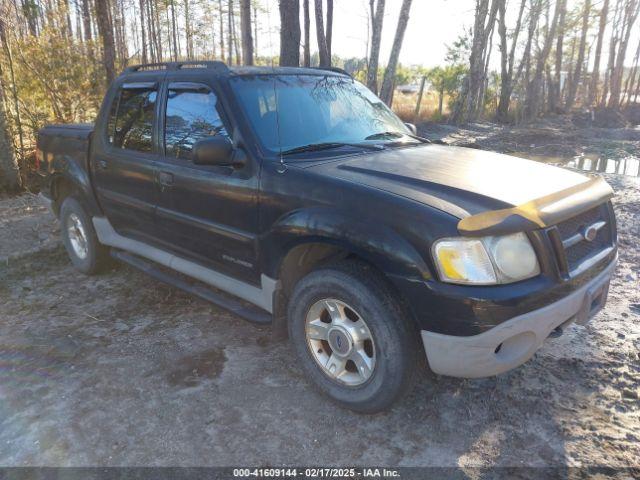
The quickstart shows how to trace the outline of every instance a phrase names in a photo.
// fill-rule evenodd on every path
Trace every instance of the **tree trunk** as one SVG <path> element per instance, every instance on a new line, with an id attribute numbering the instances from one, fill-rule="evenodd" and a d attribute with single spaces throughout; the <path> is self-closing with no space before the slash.
<path id="1" fill-rule="evenodd" d="M 525 116 L 530 119 L 536 117 L 540 111 L 541 107 L 542 92 L 545 66 L 550 53 L 553 41 L 555 38 L 561 10 L 566 0 L 558 0 L 555 7 L 553 16 L 550 27 L 544 39 L 543 47 L 537 57 L 535 74 L 533 79 L 528 86 L 525 104 Z"/>
<path id="2" fill-rule="evenodd" d="M 219 25 L 220 33 L 219 31 L 220 53 L 220 57 L 223 61 L 225 57 L 225 52 L 224 29 L 224 15 L 223 11 L 222 0 L 218 0 Z"/>
<path id="3" fill-rule="evenodd" d="M 640 98 L 640 73 L 638 76 L 638 80 L 635 89 L 632 94 L 634 98 L 636 101 L 637 103 L 637 99 Z M 639 166 L 639 177 L 640 175 L 640 164 Z"/>
<path id="4" fill-rule="evenodd" d="M 554 76 L 548 83 L 549 85 L 549 111 L 556 113 L 561 102 L 561 77 L 563 58 L 563 51 L 566 25 L 565 21 L 567 12 L 566 3 L 563 3 L 560 15 L 556 45 Z"/>
<path id="5" fill-rule="evenodd" d="M 565 85 L 571 85 L 573 82 L 573 76 L 575 64 L 574 60 L 575 56 L 576 49 L 576 45 L 578 41 L 578 34 L 577 29 L 574 29 L 573 36 L 571 43 L 571 48 L 569 56 L 568 67 L 567 65 L 568 71 L 568 77 Z"/>
<path id="6" fill-rule="evenodd" d="M 83 35 L 82 20 L 82 9 L 80 1 L 76 1 L 75 6 L 75 22 L 76 38 L 80 43 L 84 39 Z"/>
<path id="7" fill-rule="evenodd" d="M 506 9 L 506 4 L 502 3 L 499 7 L 499 29 L 501 56 L 501 81 L 500 96 L 497 111 L 497 120 L 505 123 L 508 119 L 509 108 L 513 86 L 513 75 L 515 56 L 515 51 L 521 27 L 523 14 L 527 0 L 522 0 L 520 6 L 518 17 L 512 36 L 511 50 L 507 51 Z"/>
<path id="8" fill-rule="evenodd" d="M 310 19 L 309 0 L 303 0 L 303 12 L 304 34 L 303 62 L 304 67 L 311 67 L 310 41 Z"/>
<path id="9" fill-rule="evenodd" d="M 627 107 L 631 104 L 632 93 L 634 88 L 636 76 L 638 72 L 638 66 L 640 62 L 640 42 L 636 50 L 634 59 L 633 66 L 629 75 L 628 76 L 624 91 L 626 95 L 626 105 Z"/>
<path id="10" fill-rule="evenodd" d="M 163 61 L 165 56 L 164 54 L 165 50 L 163 45 L 163 37 L 161 25 L 160 20 L 160 15 L 158 10 L 158 6 L 153 2 L 149 2 L 150 5 L 153 4 L 152 11 L 152 21 L 155 25 L 154 29 L 155 31 L 154 39 L 157 41 L 156 48 L 158 55 L 158 60 Z"/>
<path id="11" fill-rule="evenodd" d="M 238 65 L 242 64 L 242 60 L 240 50 L 240 46 L 237 31 L 238 29 L 235 12 L 233 12 L 232 19 L 232 28 L 233 42 L 235 53 L 235 63 Z"/>
<path id="12" fill-rule="evenodd" d="M 151 56 L 154 62 L 161 62 L 163 57 L 162 52 L 162 48 L 160 34 L 156 21 L 155 8 L 152 0 L 146 0 L 148 33 L 149 37 L 149 46 L 152 52 Z"/>
<path id="13" fill-rule="evenodd" d="M 333 25 L 333 19 L 334 5 L 333 0 L 327 0 L 327 10 L 326 39 L 327 49 L 329 60 L 329 64 L 331 64 L 332 52 L 332 47 Z"/>
<path id="14" fill-rule="evenodd" d="M 640 12 L 640 2 L 637 0 L 627 0 L 626 7 L 624 11 L 623 21 L 621 34 L 615 66 L 611 75 L 611 93 L 609 99 L 608 108 L 620 108 L 620 100 L 621 90 L 624 72 L 624 65 L 626 54 L 631 32 Z"/>
<path id="15" fill-rule="evenodd" d="M 178 39 L 177 30 L 177 21 L 175 7 L 175 0 L 170 0 L 169 6 L 171 7 L 171 18 L 170 22 L 171 24 L 171 30 L 173 49 L 173 60 L 177 62 L 179 55 Z"/>
<path id="16" fill-rule="evenodd" d="M 601 108 L 605 108 L 608 98 L 610 85 L 612 74 L 615 64 L 616 47 L 618 43 L 620 33 L 619 29 L 620 19 L 619 15 L 621 11 L 622 0 L 617 0 L 614 13 L 612 30 L 609 45 L 609 53 L 602 93 L 599 104 Z"/>
<path id="17" fill-rule="evenodd" d="M 425 87 L 427 78 L 426 76 L 423 76 L 421 80 L 418 96 L 414 113 L 414 120 L 417 120 L 419 118 L 424 92 Z"/>
<path id="18" fill-rule="evenodd" d="M 28 25 L 29 33 L 34 36 L 38 36 L 38 26 L 37 5 L 31 0 L 22 0 L 22 11 L 24 15 Z"/>
<path id="19" fill-rule="evenodd" d="M 519 80 L 524 70 L 524 76 L 523 83 L 526 88 L 530 80 L 530 75 L 531 53 L 534 37 L 537 31 L 538 24 L 542 8 L 542 0 L 532 0 L 531 10 L 529 15 L 527 40 L 523 54 L 513 81 L 514 86 Z"/>
<path id="20" fill-rule="evenodd" d="M 367 74 L 367 87 L 373 92 L 377 94 L 378 92 L 378 67 L 381 41 L 381 37 L 383 26 L 385 4 L 385 0 L 378 0 L 374 10 L 374 4 L 375 0 L 370 0 L 370 4 L 372 19 L 371 48 L 368 65 Z"/>
<path id="21" fill-rule="evenodd" d="M 228 65 L 233 65 L 234 61 L 233 52 L 234 41 L 233 34 L 233 0 L 228 0 L 227 23 L 227 33 L 228 37 L 227 40 L 228 48 L 228 52 L 227 61 Z"/>
<path id="22" fill-rule="evenodd" d="M 6 111 L 4 102 L 5 96 L 2 70 L 2 66 L 0 63 L 0 191 L 6 190 L 13 191 L 19 190 L 22 186 L 18 160 L 15 154 L 15 150 L 11 137 L 6 118 Z M 10 51 L 5 34 L 4 21 L 0 18 L 0 41 L 5 49 L 5 54 Z M 17 124 L 19 128 L 20 140 L 22 145 L 21 127 L 19 113 L 17 109 Z M 17 101 L 17 97 L 14 85 L 14 100 Z M 12 70 L 12 60 L 9 66 Z M 16 109 L 20 106 L 16 103 Z M 11 76 L 13 81 L 13 74 Z"/>
<path id="23" fill-rule="evenodd" d="M 92 39 L 91 17 L 90 10 L 89 0 L 82 0 L 82 18 L 84 34 L 84 41 L 91 41 Z"/>
<path id="24" fill-rule="evenodd" d="M 122 0 L 115 0 L 112 4 L 112 16 L 115 35 L 116 59 L 120 59 L 122 64 L 126 63 L 128 56 L 128 48 L 126 40 L 126 19 L 124 13 Z"/>
<path id="25" fill-rule="evenodd" d="M 141 39 L 142 37 L 141 46 L 142 50 L 141 59 L 142 63 L 148 63 L 147 51 L 147 47 L 145 25 L 145 4 L 144 0 L 139 0 L 140 13 L 140 17 Z"/>
<path id="26" fill-rule="evenodd" d="M 14 151 L 14 147 L 11 141 L 11 136 L 9 132 L 5 114 L 4 97 L 3 92 L 0 92 L 0 191 L 6 190 L 15 191 L 21 188 L 21 179 L 17 160 Z M 3 87 L 0 84 L 0 89 Z"/>
<path id="27" fill-rule="evenodd" d="M 578 50 L 578 55 L 572 80 L 568 89 L 566 103 L 566 108 L 570 109 L 573 107 L 576 95 L 581 78 L 583 65 L 585 56 L 586 42 L 589 26 L 589 19 L 591 7 L 591 0 L 585 0 L 582 21 L 582 28 L 579 47 Z"/>
<path id="28" fill-rule="evenodd" d="M 316 30 L 319 55 L 320 68 L 327 68 L 331 66 L 331 64 L 324 27 L 324 18 L 322 0 L 315 0 L 315 12 Z"/>
<path id="29" fill-rule="evenodd" d="M 490 27 L 491 30 L 488 43 L 488 49 L 485 56 L 483 60 L 483 71 L 482 84 L 479 92 L 478 93 L 477 106 L 476 110 L 478 114 L 483 115 L 485 108 L 485 98 L 489 80 L 487 72 L 489 71 L 489 64 L 491 56 L 493 44 L 493 37 L 495 29 L 494 27 L 495 23 Z"/>
<path id="30" fill-rule="evenodd" d="M 254 41 L 253 48 L 253 54 L 255 58 L 258 58 L 259 54 L 258 45 L 258 10 L 257 6 L 255 6 L 253 15 L 253 27 L 254 31 L 253 40 Z"/>
<path id="31" fill-rule="evenodd" d="M 485 53 L 489 36 L 493 29 L 499 6 L 507 0 L 493 0 L 489 11 L 490 0 L 477 0 L 476 5 L 472 47 L 469 62 L 469 72 L 466 77 L 452 118 L 454 122 L 460 124 L 476 118 L 478 111 L 478 104 L 485 81 Z"/>
<path id="32" fill-rule="evenodd" d="M 96 0 L 95 5 L 98 28 L 102 43 L 103 50 L 102 55 L 103 64 L 105 69 L 107 87 L 115 79 L 115 46 L 113 30 L 113 25 L 109 0 Z"/>
<path id="33" fill-rule="evenodd" d="M 600 65 L 602 48 L 605 30 L 606 29 L 609 6 L 610 0 L 604 0 L 603 6 L 599 18 L 599 28 L 597 37 L 595 54 L 593 71 L 591 76 L 591 80 L 589 86 L 587 101 L 587 106 L 591 106 L 597 99 L 597 94 L 600 72 Z"/>
<path id="34" fill-rule="evenodd" d="M 299 0 L 280 0 L 279 9 L 281 25 L 280 34 L 280 66 L 299 66 L 300 62 L 300 40 L 301 34 L 300 30 L 299 7 Z"/>
<path id="35" fill-rule="evenodd" d="M 58 12 L 63 12 L 65 17 L 63 21 L 61 18 L 61 32 L 64 36 L 71 37 L 72 35 L 72 25 L 71 21 L 69 4 L 69 0 L 58 0 Z"/>
<path id="36" fill-rule="evenodd" d="M 184 0 L 185 14 L 185 25 L 186 47 L 187 59 L 193 59 L 194 55 L 193 32 L 191 22 L 191 13 L 190 4 L 189 0 Z"/>
<path id="37" fill-rule="evenodd" d="M 405 33 L 409 18 L 412 0 L 403 0 L 397 26 L 389 61 L 386 68 L 380 92 L 380 97 L 387 105 L 391 106 L 393 99 L 393 93 L 395 82 L 396 72 L 399 58 Z"/>
<path id="38" fill-rule="evenodd" d="M 509 84 L 510 82 L 508 69 L 509 55 L 507 43 L 506 14 L 506 5 L 502 2 L 498 9 L 498 31 L 500 40 L 501 64 L 501 87 L 499 104 L 496 114 L 498 121 L 504 122 L 507 120 L 510 97 Z"/>
<path id="39" fill-rule="evenodd" d="M 240 0 L 241 10 L 240 14 L 241 18 L 242 53 L 243 57 L 243 63 L 246 65 L 253 65 L 254 63 L 252 27 L 252 21 L 250 0 Z"/>

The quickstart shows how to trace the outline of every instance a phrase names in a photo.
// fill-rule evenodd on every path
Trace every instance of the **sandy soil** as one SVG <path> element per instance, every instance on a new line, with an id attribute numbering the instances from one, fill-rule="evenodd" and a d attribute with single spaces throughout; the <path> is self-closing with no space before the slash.
<path id="1" fill-rule="evenodd" d="M 412 395 L 389 413 L 363 417 L 335 407 L 308 384 L 287 343 L 272 341 L 268 328 L 255 326 L 121 265 L 100 277 L 86 277 L 74 272 L 60 244 L 55 222 L 33 195 L 0 200 L 0 465 L 189 465 L 371 465 L 487 467 L 492 466 L 604 466 L 640 468 L 640 179 L 606 174 L 616 193 L 615 203 L 620 233 L 620 263 L 612 284 L 608 306 L 585 327 L 571 326 L 561 338 L 549 340 L 531 361 L 516 370 L 495 378 L 476 380 L 453 379 L 426 373 Z M 616 148 L 629 148 L 622 139 Z M 488 146 L 489 139 L 475 140 Z M 474 479 L 477 470 L 466 471 Z M 469 138 L 463 131 L 457 138 Z"/>

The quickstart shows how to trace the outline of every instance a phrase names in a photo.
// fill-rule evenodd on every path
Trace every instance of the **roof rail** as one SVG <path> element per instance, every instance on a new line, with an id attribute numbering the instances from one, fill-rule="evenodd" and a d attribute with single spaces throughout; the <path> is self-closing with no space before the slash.
<path id="1" fill-rule="evenodd" d="M 131 73 L 143 71 L 166 70 L 173 71 L 185 69 L 200 68 L 217 70 L 221 73 L 227 73 L 229 70 L 226 64 L 221 61 L 182 61 L 180 62 L 165 62 L 141 64 L 127 67 L 123 73 Z"/>
<path id="2" fill-rule="evenodd" d="M 350 74 L 345 70 L 341 68 L 337 67 L 314 67 L 318 70 L 322 70 L 329 71 L 336 73 L 338 73 L 351 77 L 353 76 Z"/>

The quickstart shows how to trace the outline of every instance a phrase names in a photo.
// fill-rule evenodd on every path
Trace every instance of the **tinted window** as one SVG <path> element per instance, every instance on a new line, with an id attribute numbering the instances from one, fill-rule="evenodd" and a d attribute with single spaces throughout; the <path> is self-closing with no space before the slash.
<path id="1" fill-rule="evenodd" d="M 145 152 L 152 152 L 152 133 L 157 93 L 155 89 L 122 89 L 112 107 L 108 124 L 109 132 L 109 140 L 115 147 Z"/>
<path id="2" fill-rule="evenodd" d="M 229 136 L 216 109 L 217 99 L 214 93 L 203 86 L 203 90 L 187 90 L 176 88 L 170 86 L 167 99 L 165 137 L 166 156 L 190 160 L 193 146 L 197 141 L 207 137 L 218 135 Z"/>

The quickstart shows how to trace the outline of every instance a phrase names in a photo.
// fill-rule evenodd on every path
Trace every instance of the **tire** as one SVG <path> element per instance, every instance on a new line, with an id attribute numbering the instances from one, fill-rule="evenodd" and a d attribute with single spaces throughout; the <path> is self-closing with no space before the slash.
<path id="1" fill-rule="evenodd" d="M 104 270 L 108 263 L 110 257 L 108 248 L 99 243 L 92 221 L 79 200 L 73 197 L 68 197 L 63 201 L 60 211 L 61 234 L 63 243 L 71 261 L 76 269 L 85 274 L 90 275 L 96 274 Z"/>
<path id="2" fill-rule="evenodd" d="M 400 303 L 382 275 L 373 268 L 359 262 L 344 261 L 310 273 L 295 285 L 288 307 L 288 321 L 289 335 L 305 373 L 322 392 L 342 406 L 361 413 L 375 413 L 386 410 L 412 389 L 420 363 L 420 349 L 417 330 L 402 308 Z M 364 321 L 368 331 L 362 330 L 360 320 Z M 343 335 L 342 326 L 348 331 L 349 335 Z M 367 348 L 368 336 L 371 342 Z"/>

